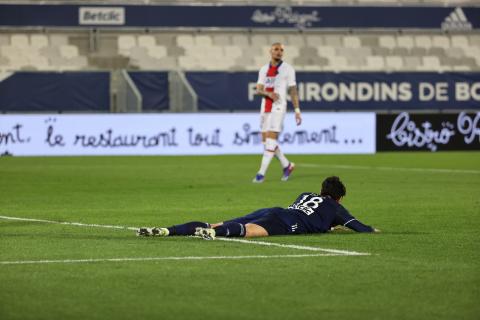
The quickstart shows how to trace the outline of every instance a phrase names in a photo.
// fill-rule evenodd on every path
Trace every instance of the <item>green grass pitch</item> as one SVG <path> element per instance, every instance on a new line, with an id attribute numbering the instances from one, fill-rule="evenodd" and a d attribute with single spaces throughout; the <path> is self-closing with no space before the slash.
<path id="1" fill-rule="evenodd" d="M 179 157 L 104 157 L 0 158 L 0 215 L 16 217 L 125 226 L 166 225 L 192 220 L 218 221 L 248 213 L 258 208 L 289 205 L 301 191 L 318 191 L 323 177 L 339 174 L 347 186 L 346 207 L 361 220 L 382 230 L 380 234 L 335 233 L 322 235 L 268 237 L 255 240 L 260 241 L 372 253 L 368 256 L 311 256 L 292 258 L 284 255 L 313 254 L 304 250 L 189 238 L 137 238 L 132 231 L 0 219 L 0 261 L 51 260 L 126 258 L 253 256 L 277 256 L 261 259 L 170 260 L 32 264 L 0 264 L 0 319 L 350 319 L 478 319 L 480 312 L 480 152 L 451 153 L 386 153 L 374 155 L 290 156 L 299 165 L 288 183 L 280 182 L 281 171 L 277 162 L 271 164 L 265 183 L 257 185 L 251 183 L 261 156 Z"/>

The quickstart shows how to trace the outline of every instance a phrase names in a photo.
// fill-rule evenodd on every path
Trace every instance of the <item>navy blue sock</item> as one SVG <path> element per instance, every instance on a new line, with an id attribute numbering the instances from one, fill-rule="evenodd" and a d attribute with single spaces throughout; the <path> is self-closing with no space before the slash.
<path id="1" fill-rule="evenodd" d="M 215 230 L 216 236 L 231 237 L 244 237 L 245 235 L 245 225 L 237 222 L 227 222 L 220 226 L 214 228 Z"/>
<path id="2" fill-rule="evenodd" d="M 177 225 L 167 228 L 169 231 L 169 235 L 180 235 L 178 236 L 194 235 L 196 227 L 208 228 L 210 225 L 207 223 L 195 221 L 194 221 L 183 224 Z"/>

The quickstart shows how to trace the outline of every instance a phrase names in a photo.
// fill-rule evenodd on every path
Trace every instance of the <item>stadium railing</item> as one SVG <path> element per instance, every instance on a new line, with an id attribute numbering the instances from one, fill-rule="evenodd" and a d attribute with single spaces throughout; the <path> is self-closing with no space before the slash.
<path id="1" fill-rule="evenodd" d="M 142 112 L 142 96 L 140 92 L 134 83 L 126 70 L 119 70 L 115 76 L 117 83 L 116 101 L 115 108 L 114 112 L 135 113 Z"/>
<path id="2" fill-rule="evenodd" d="M 198 112 L 198 97 L 196 93 L 190 84 L 187 80 L 184 73 L 178 70 L 169 72 L 169 87 L 170 107 L 170 111 L 175 112 Z"/>

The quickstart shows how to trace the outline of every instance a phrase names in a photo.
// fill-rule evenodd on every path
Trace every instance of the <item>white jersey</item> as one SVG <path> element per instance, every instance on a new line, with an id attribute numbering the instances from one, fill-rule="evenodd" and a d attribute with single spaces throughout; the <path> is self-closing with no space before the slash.
<path id="1" fill-rule="evenodd" d="M 295 71 L 292 66 L 287 63 L 282 61 L 279 65 L 275 66 L 270 65 L 270 63 L 265 65 L 260 69 L 257 84 L 262 84 L 267 92 L 274 92 L 279 95 L 279 99 L 274 103 L 270 98 L 265 97 L 262 99 L 261 110 L 262 113 L 275 112 L 285 113 L 287 109 L 287 100 L 288 88 L 296 85 Z"/>

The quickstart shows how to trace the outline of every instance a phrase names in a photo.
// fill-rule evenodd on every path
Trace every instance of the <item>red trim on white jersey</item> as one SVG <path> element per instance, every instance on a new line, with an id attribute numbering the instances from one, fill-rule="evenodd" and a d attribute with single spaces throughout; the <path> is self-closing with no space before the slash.
<path id="1" fill-rule="evenodd" d="M 273 66 L 270 64 L 266 64 L 260 69 L 257 84 L 263 85 L 265 92 L 275 92 L 279 97 L 277 101 L 273 102 L 273 100 L 268 97 L 262 98 L 261 113 L 285 113 L 287 108 L 287 104 L 288 88 L 292 86 L 296 85 L 295 72 L 292 66 L 285 62 L 281 61 L 277 66 Z"/>
<path id="2" fill-rule="evenodd" d="M 281 61 L 275 66 L 269 63 L 269 68 L 267 72 L 266 77 L 267 78 L 269 83 L 274 84 L 275 82 L 275 77 L 279 74 L 278 70 L 281 65 L 283 61 Z M 265 105 L 264 112 L 269 113 L 267 112 L 271 112 L 273 104 L 273 100 L 269 97 L 264 97 L 265 101 Z M 271 86 L 265 87 L 265 91 L 270 92 L 274 92 L 274 87 L 273 85 Z"/>

